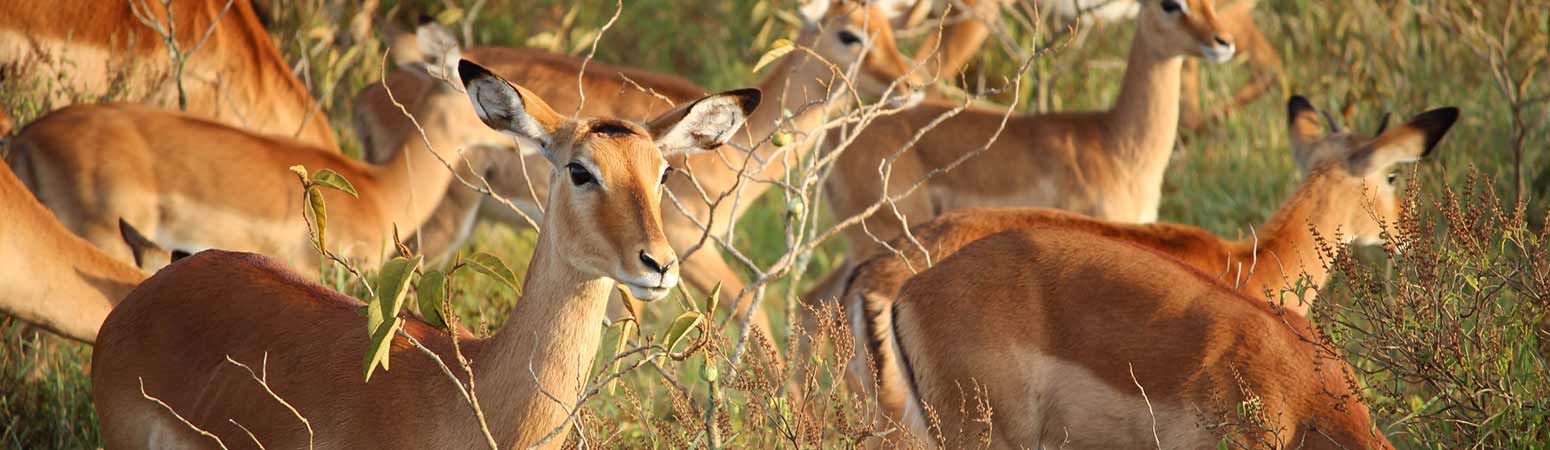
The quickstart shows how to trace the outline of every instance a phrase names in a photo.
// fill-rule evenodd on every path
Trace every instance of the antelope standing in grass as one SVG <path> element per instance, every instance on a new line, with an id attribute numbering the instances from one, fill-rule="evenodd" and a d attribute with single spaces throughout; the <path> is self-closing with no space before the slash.
<path id="1" fill-rule="evenodd" d="M 932 28 L 917 53 L 916 58 L 929 67 L 938 79 L 955 80 L 986 42 L 1003 8 L 1011 7 L 1012 2 L 1007 0 L 918 0 L 912 3 L 902 2 L 890 11 L 897 28 L 906 29 L 927 26 Z M 1282 61 L 1278 52 L 1255 23 L 1251 14 L 1258 0 L 1234 0 L 1216 12 L 1219 23 L 1235 41 L 1238 59 L 1243 60 L 1252 72 L 1250 80 L 1236 89 L 1231 101 L 1208 113 L 1202 113 L 1200 104 L 1198 64 L 1192 60 L 1185 60 L 1181 88 L 1181 127 L 1199 131 L 1210 121 L 1228 115 L 1236 108 L 1260 98 L 1276 85 L 1282 73 Z M 1099 22 L 1118 22 L 1138 16 L 1143 0 L 1038 0 L 1041 10 L 1053 11 L 1055 16 L 1070 19 L 1090 17 Z M 940 21 L 926 21 L 926 17 L 937 17 Z M 939 34 L 935 28 L 941 26 Z"/>
<path id="2" fill-rule="evenodd" d="M 670 175 L 666 185 L 679 201 L 664 213 L 665 232 L 675 249 L 685 254 L 683 271 L 689 284 L 708 293 L 718 283 L 734 295 L 744 289 L 739 274 L 728 265 L 710 241 L 702 245 L 703 225 L 714 235 L 723 235 L 771 184 L 741 181 L 739 171 L 749 169 L 743 176 L 761 180 L 777 178 L 786 166 L 775 160 L 795 161 L 811 149 L 814 138 L 802 139 L 822 126 L 826 118 L 849 108 L 849 92 L 824 59 L 842 68 L 859 66 L 858 91 L 887 96 L 895 103 L 909 103 L 918 99 L 917 88 L 924 84 L 897 48 L 879 2 L 814 1 L 802 6 L 800 13 L 808 23 L 794 42 L 813 51 L 795 50 L 771 64 L 759 86 L 768 100 L 761 103 L 735 141 L 753 149 L 747 152 L 728 146 L 707 153 L 670 158 L 674 171 L 692 175 Z M 593 62 L 581 79 L 588 94 L 582 113 L 640 119 L 669 106 L 661 98 L 638 90 L 635 83 L 680 103 L 704 91 L 682 79 L 601 65 Z M 576 89 L 582 61 L 532 50 L 477 48 L 467 51 L 469 59 L 491 64 L 495 71 L 552 99 L 560 110 L 572 110 L 580 103 Z M 491 188 L 535 217 L 546 194 L 548 172 L 530 168 L 539 167 L 536 158 L 494 153 L 490 171 Z M 467 237 L 474 208 L 482 196 L 461 186 L 452 186 L 448 202 L 429 224 L 438 228 L 422 230 L 427 255 L 445 254 Z M 372 148 L 382 149 L 413 135 L 414 129 L 376 84 L 361 94 L 357 103 L 363 134 L 371 134 Z M 400 74 L 387 79 L 398 98 L 419 89 L 412 79 Z M 527 223 L 503 205 L 490 205 L 482 210 L 509 223 Z M 795 145 L 775 147 L 767 137 L 782 130 L 797 138 Z M 713 200 L 737 191 L 742 199 L 736 202 L 730 195 L 715 209 L 702 200 L 702 194 Z M 761 309 L 754 308 L 756 324 L 767 336 L 771 331 Z M 795 116 L 786 123 L 782 111 L 791 111 Z M 380 159 L 388 152 L 368 151 Z"/>
<path id="3" fill-rule="evenodd" d="M 0 0 L 0 61 L 0 77 L 20 93 L 41 88 L 56 105 L 111 96 L 133 102 L 149 103 L 174 108 L 178 107 L 178 89 L 164 35 L 143 22 L 136 13 L 166 29 L 170 13 L 178 47 L 188 54 L 182 78 L 187 100 L 186 112 L 260 133 L 290 136 L 334 152 L 338 147 L 326 116 L 291 70 L 246 0 L 177 0 L 169 11 L 157 0 Z"/>
<path id="4" fill-rule="evenodd" d="M 889 315 L 900 369 L 908 383 L 905 424 L 913 436 L 929 436 L 926 414 L 939 418 L 946 448 L 968 448 L 988 438 L 991 448 L 1215 448 L 1220 444 L 1318 449 L 1351 448 L 1393 448 L 1373 422 L 1347 363 L 1303 316 L 1280 313 L 1266 302 L 1243 295 L 1203 273 L 1155 250 L 1073 229 L 1011 230 L 973 242 L 905 283 Z M 966 402 L 987 406 L 994 414 L 986 420 L 959 409 Z"/>
<path id="5" fill-rule="evenodd" d="M 407 141 L 393 159 L 382 165 L 365 165 L 324 148 L 283 137 L 251 133 L 191 115 L 135 104 L 76 105 L 54 112 L 24 127 L 13 139 L 6 160 L 42 202 L 70 229 L 121 261 L 131 261 L 130 250 L 121 239 L 118 224 L 121 218 L 138 227 L 156 244 L 169 250 L 191 253 L 210 248 L 257 252 L 280 260 L 315 276 L 320 261 L 302 212 L 305 201 L 302 186 L 290 167 L 298 164 L 309 170 L 331 169 L 343 175 L 359 191 L 359 198 L 324 188 L 329 222 L 324 238 L 327 246 L 342 257 L 375 262 L 392 245 L 393 229 L 410 230 L 428 218 L 453 178 L 442 162 L 458 163 L 457 147 L 501 141 L 491 134 L 473 132 L 459 122 L 477 120 L 464 95 L 446 84 L 437 84 L 418 99 L 416 110 L 429 138 Z"/>
<path id="6" fill-rule="evenodd" d="M 1291 315 L 1306 317 L 1316 292 L 1329 277 L 1321 258 L 1320 242 L 1371 244 L 1379 243 L 1386 226 L 1399 219 L 1400 203 L 1395 185 L 1395 165 L 1417 160 L 1429 154 L 1458 118 L 1457 108 L 1443 108 L 1423 113 L 1402 126 L 1369 137 L 1345 132 L 1322 133 L 1317 112 L 1303 97 L 1294 97 L 1288 106 L 1293 152 L 1307 176 L 1300 187 L 1252 237 L 1235 241 L 1223 239 L 1200 228 L 1174 224 L 1132 224 L 1109 222 L 1062 211 L 1033 208 L 979 208 L 954 211 L 915 228 L 914 235 L 934 261 L 944 259 L 975 241 L 1004 231 L 1072 229 L 1126 242 L 1166 254 L 1253 299 L 1272 304 Z M 848 374 L 852 387 L 876 397 L 887 420 L 901 420 L 908 387 L 892 349 L 888 314 L 903 284 L 916 272 L 930 265 L 920 248 L 901 236 L 892 243 L 904 255 L 879 254 L 859 264 L 853 272 L 844 276 L 848 284 L 841 298 L 857 343 Z"/>
<path id="7" fill-rule="evenodd" d="M 438 366 L 398 336 L 392 346 L 392 369 L 363 382 L 360 363 L 368 343 L 357 310 L 363 303 L 304 280 L 267 257 L 209 250 L 174 263 L 146 281 L 111 314 L 103 328 L 93 362 L 93 391 L 106 448 L 212 448 L 217 442 L 194 432 L 141 392 L 157 397 L 193 424 L 222 438 L 226 445 L 247 447 L 249 431 L 270 448 L 339 448 L 406 449 L 486 447 L 476 416 Z M 493 437 L 501 448 L 528 448 L 565 422 L 599 345 L 606 300 L 616 279 L 642 299 L 659 299 L 677 284 L 679 267 L 660 221 L 661 179 L 671 155 L 712 149 L 729 139 L 758 101 L 754 90 L 733 91 L 686 103 L 642 125 L 614 119 L 569 119 L 555 112 L 537 96 L 469 63 L 458 69 L 483 122 L 495 129 L 541 143 L 540 151 L 558 174 L 551 178 L 546 214 L 521 296 L 502 328 L 489 339 L 464 338 L 461 351 L 471 359 L 478 385 L 476 393 Z M 405 317 L 405 330 L 455 367 L 451 340 L 423 322 Z M 267 385 L 309 420 L 314 436 L 245 371 L 225 361 L 228 357 L 251 365 L 266 364 Z M 565 440 L 562 434 L 537 448 L 558 449 Z"/>
<path id="8" fill-rule="evenodd" d="M 984 152 L 967 159 L 956 168 L 925 181 L 923 187 L 895 203 L 902 222 L 887 207 L 868 218 L 863 226 L 846 229 L 850 260 L 857 260 L 876 248 L 872 235 L 885 241 L 945 211 L 967 207 L 1008 205 L 1053 207 L 1120 222 L 1150 222 L 1156 220 L 1165 169 L 1174 148 L 1177 134 L 1180 66 L 1187 56 L 1199 56 L 1218 63 L 1234 55 L 1234 40 L 1218 22 L 1211 0 L 1150 0 L 1142 7 L 1120 94 L 1108 111 L 1019 115 L 1010 117 L 997 138 L 1006 112 L 971 108 L 923 131 L 953 107 L 949 105 L 926 105 L 876 120 L 837 160 L 827 190 L 833 212 L 841 219 L 861 213 L 887 195 L 896 196 L 934 169 L 944 168 L 995 137 Z M 886 187 L 879 171 L 880 163 L 901 150 Z M 912 147 L 904 148 L 919 132 L 925 132 Z"/>

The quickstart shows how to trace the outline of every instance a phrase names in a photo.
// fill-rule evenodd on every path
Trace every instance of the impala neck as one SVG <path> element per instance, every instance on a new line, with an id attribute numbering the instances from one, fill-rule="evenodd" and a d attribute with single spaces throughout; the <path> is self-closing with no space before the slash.
<path id="1" fill-rule="evenodd" d="M 1313 173 L 1293 195 L 1267 222 L 1257 233 L 1258 241 L 1253 237 L 1238 241 L 1240 261 L 1258 261 L 1256 271 L 1279 281 L 1283 275 L 1288 283 L 1266 283 L 1273 286 L 1291 286 L 1290 282 L 1304 274 L 1308 275 L 1313 287 L 1321 287 L 1329 277 L 1328 270 L 1320 260 L 1319 239 L 1339 245 L 1345 244 L 1335 240 L 1337 233 L 1350 234 L 1352 230 L 1342 225 L 1350 222 L 1346 216 L 1352 211 L 1361 209 L 1339 204 L 1343 199 L 1343 190 L 1338 187 L 1338 181 L 1327 179 L 1334 176 L 1325 171 Z"/>
<path id="2" fill-rule="evenodd" d="M 546 214 L 520 297 L 505 323 L 474 360 L 473 367 L 478 371 L 477 392 L 494 436 L 503 448 L 526 448 L 563 423 L 581 392 L 593 357 L 598 349 L 612 280 L 583 273 L 564 260 L 558 244 L 564 229 L 554 218 L 563 214 Z M 563 433 L 550 441 L 544 448 L 556 448 L 565 441 Z"/>
<path id="3" fill-rule="evenodd" d="M 1180 85 L 1183 57 L 1163 49 L 1157 39 L 1148 39 L 1161 33 L 1146 26 L 1147 21 L 1140 18 L 1130 51 L 1122 88 L 1110 115 L 1109 130 L 1117 145 L 1110 146 L 1133 157 L 1145 159 L 1149 162 L 1166 162 L 1175 143 L 1179 117 Z"/>
<path id="4" fill-rule="evenodd" d="M 425 140 L 416 132 L 411 132 L 410 137 L 388 162 L 372 167 L 381 192 L 380 205 L 389 223 L 398 225 L 399 230 L 407 235 L 426 221 L 440 203 L 454 175 L 441 161 L 457 166 L 461 160 L 460 147 L 466 149 L 486 142 L 491 134 L 476 132 L 485 129 L 482 125 L 471 127 L 466 124 L 479 122 L 466 95 L 442 85 L 429 90 L 415 105 L 414 116 L 425 133 Z M 426 148 L 427 141 L 431 144 L 431 149 Z"/>
<path id="5" fill-rule="evenodd" d="M 745 144 L 747 136 L 762 143 L 752 152 L 756 160 L 749 164 L 768 163 L 781 149 L 768 142 L 767 137 L 779 129 L 791 134 L 794 141 L 801 140 L 800 144 L 781 155 L 794 161 L 806 155 L 814 146 L 817 138 L 808 134 L 817 130 L 830 114 L 846 111 L 851 105 L 850 97 L 839 75 L 832 72 L 827 64 L 807 52 L 798 49 L 781 58 L 759 84 L 764 99 L 750 116 L 745 126 L 746 133 L 739 132 L 733 141 Z M 765 183 L 745 183 L 742 188 L 745 198 L 756 198 L 772 185 Z M 755 176 L 765 178 L 784 170 L 781 164 L 771 163 Z M 739 169 L 748 154 L 726 155 L 732 163 L 731 170 Z M 797 42 L 810 43 L 816 35 L 814 30 L 805 30 Z M 733 186 L 705 186 L 708 192 L 728 191 Z M 784 120 L 784 111 L 791 111 L 795 116 L 788 122 Z M 719 158 L 712 155 L 719 170 L 726 166 Z M 745 209 L 753 202 L 740 202 L 740 209 Z M 735 183 L 737 177 L 727 177 L 726 182 Z"/>

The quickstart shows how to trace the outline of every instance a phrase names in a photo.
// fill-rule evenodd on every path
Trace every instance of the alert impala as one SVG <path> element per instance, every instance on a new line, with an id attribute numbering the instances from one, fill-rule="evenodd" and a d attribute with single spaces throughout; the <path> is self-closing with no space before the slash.
<path id="1" fill-rule="evenodd" d="M 124 101 L 178 107 L 178 89 L 163 36 L 136 17 L 136 11 L 166 29 L 169 13 L 158 0 L 0 0 L 0 59 L 0 77 L 19 92 L 44 88 L 55 107 L 83 100 L 95 102 L 109 94 Z M 180 0 L 172 2 L 171 21 L 181 50 L 189 53 L 182 79 L 187 98 L 186 112 L 257 132 L 293 137 L 335 152 L 338 146 L 325 114 L 295 76 L 247 1 L 209 0 Z"/>
<path id="2" fill-rule="evenodd" d="M 938 79 L 955 80 L 986 42 L 1003 8 L 1011 7 L 1013 2 L 1006 0 L 918 0 L 914 2 L 900 1 L 900 7 L 890 10 L 897 28 L 931 27 L 915 57 L 931 68 Z M 1235 40 L 1238 58 L 1244 61 L 1252 72 L 1249 80 L 1235 90 L 1231 101 L 1208 112 L 1201 112 L 1198 65 L 1193 59 L 1185 61 L 1181 90 L 1181 127 L 1198 131 L 1211 121 L 1231 113 L 1236 108 L 1260 98 L 1276 85 L 1282 73 L 1282 61 L 1278 51 L 1254 22 L 1252 15 L 1257 0 L 1234 0 L 1217 11 L 1218 21 Z M 1055 15 L 1066 19 L 1091 18 L 1101 22 L 1118 22 L 1137 17 L 1144 2 L 1135 0 L 1039 0 L 1040 11 L 1053 11 Z M 926 17 L 937 17 L 940 21 L 926 21 Z M 954 5 L 949 15 L 949 3 Z"/>
<path id="3" fill-rule="evenodd" d="M 176 262 L 150 278 L 107 318 L 92 365 L 94 395 L 106 448 L 211 448 L 216 442 L 191 430 L 158 403 L 146 400 L 141 392 L 156 397 L 191 423 L 222 438 L 225 443 L 245 446 L 250 431 L 268 448 L 349 448 L 402 449 L 486 447 L 479 420 L 438 366 L 400 337 L 394 337 L 391 369 L 363 382 L 360 365 L 367 343 L 358 301 L 307 281 L 272 260 L 252 254 L 206 251 Z M 463 338 L 462 347 L 476 373 L 478 399 L 491 434 L 501 448 L 529 448 L 565 421 L 600 342 L 605 302 L 617 279 L 642 299 L 661 299 L 677 282 L 678 264 L 660 223 L 661 181 L 669 155 L 713 149 L 730 137 L 759 100 L 757 90 L 731 91 L 684 104 L 643 125 L 615 119 L 570 119 L 554 111 L 537 96 L 468 62 L 458 69 L 482 120 L 492 128 L 541 143 L 540 153 L 560 175 L 552 178 L 544 221 L 520 299 L 499 332 L 487 339 Z M 405 317 L 405 330 L 455 367 L 451 340 L 422 321 Z M 267 386 L 311 421 L 307 428 L 243 371 L 227 362 L 227 358 L 266 367 Z M 566 441 L 561 435 L 538 448 L 557 449 Z"/>
<path id="4" fill-rule="evenodd" d="M 758 144 L 750 153 L 728 146 L 704 154 L 669 158 L 675 169 L 666 186 L 679 201 L 664 214 L 667 237 L 678 251 L 696 250 L 685 255 L 683 271 L 689 284 L 707 293 L 720 282 L 726 292 L 736 294 L 744 289 L 737 272 L 730 267 L 713 245 L 701 245 L 704 225 L 714 235 L 723 235 L 771 184 L 741 181 L 743 177 L 773 179 L 785 169 L 775 159 L 795 161 L 811 149 L 814 138 L 780 149 L 766 138 L 779 130 L 801 139 L 817 129 L 827 117 L 850 107 L 849 97 L 836 73 L 818 57 L 843 68 L 860 65 L 859 90 L 875 94 L 892 93 L 892 101 L 908 103 L 918 99 L 917 88 L 923 85 L 905 56 L 898 52 L 882 8 L 877 2 L 811 1 L 800 7 L 801 16 L 809 22 L 794 42 L 813 51 L 792 51 L 763 70 L 769 73 L 758 85 L 768 99 L 751 116 L 747 126 L 738 132 L 736 142 L 746 147 Z M 582 77 L 588 100 L 582 106 L 576 89 L 582 60 L 530 50 L 478 48 L 467 51 L 470 59 L 489 63 L 496 71 L 546 97 L 557 99 L 555 105 L 564 112 L 583 106 L 582 113 L 642 118 L 669 105 L 658 96 L 639 91 L 637 84 L 679 103 L 704 91 L 681 79 L 590 63 Z M 489 170 L 493 191 L 507 197 L 532 216 L 538 214 L 550 172 L 532 169 L 540 166 L 533 155 L 523 159 L 496 152 Z M 480 194 L 454 185 L 448 203 L 429 224 L 439 228 L 422 230 L 429 255 L 446 254 L 467 236 Z M 370 140 L 377 149 L 399 142 L 415 131 L 376 84 L 361 94 L 357 103 L 362 129 L 375 136 Z M 387 80 L 398 98 L 416 91 L 415 82 L 402 75 Z M 527 223 L 503 205 L 482 209 L 509 223 Z M 739 191 L 741 201 L 727 200 L 713 210 L 701 197 L 714 199 Z M 761 309 L 755 309 L 756 323 L 767 335 L 770 331 Z M 795 113 L 789 120 L 783 118 L 783 110 Z M 390 153 L 371 151 L 378 158 Z M 827 98 L 828 104 L 812 106 Z"/>
<path id="5" fill-rule="evenodd" d="M 850 260 L 856 260 L 877 248 L 872 236 L 886 241 L 944 211 L 966 207 L 1008 205 L 1053 207 L 1121 222 L 1150 222 L 1156 220 L 1164 173 L 1177 140 L 1180 70 L 1184 58 L 1197 55 L 1220 63 L 1234 55 L 1234 40 L 1219 23 L 1210 0 L 1156 0 L 1145 3 L 1139 17 L 1122 88 L 1111 109 L 1104 111 L 1021 115 L 1010 117 L 1001 132 L 1005 111 L 971 108 L 930 128 L 932 123 L 953 109 L 953 105 L 926 105 L 878 120 L 860 133 L 855 142 L 838 157 L 826 190 L 834 216 L 843 218 L 858 215 L 887 196 L 898 196 L 928 173 L 963 159 L 962 165 L 925 181 L 921 188 L 896 202 L 897 215 L 885 210 L 866 218 L 865 226 L 846 229 Z M 892 165 L 887 187 L 879 173 L 880 164 L 900 151 L 904 151 Z M 920 133 L 925 133 L 910 147 L 905 147 Z"/>
<path id="6" fill-rule="evenodd" d="M 1295 97 L 1289 102 L 1289 127 L 1294 155 L 1304 168 L 1306 180 L 1254 234 L 1236 241 L 1224 239 L 1200 228 L 1174 224 L 1130 224 L 1104 221 L 1063 211 L 1034 208 L 978 208 L 955 211 L 916 227 L 913 233 L 921 248 L 901 236 L 891 244 L 904 255 L 879 254 L 861 263 L 841 279 L 848 280 L 841 299 L 856 339 L 856 356 L 848 367 L 851 386 L 878 398 L 884 418 L 900 421 L 907 392 L 887 331 L 890 318 L 887 314 L 907 278 L 929 266 L 928 258 L 939 261 L 982 238 L 1011 230 L 1073 229 L 1118 240 L 1166 254 L 1249 297 L 1273 304 L 1290 314 L 1306 317 L 1316 292 L 1329 277 L 1320 246 L 1329 243 L 1378 243 L 1386 225 L 1399 220 L 1400 202 L 1394 186 L 1396 165 L 1418 159 L 1429 153 L 1457 120 L 1458 109 L 1444 108 L 1422 113 L 1406 124 L 1370 137 L 1344 132 L 1324 133 L 1319 126 L 1320 116 L 1305 98 Z M 1382 160 L 1357 161 L 1382 155 Z M 882 375 L 874 380 L 873 367 Z"/>

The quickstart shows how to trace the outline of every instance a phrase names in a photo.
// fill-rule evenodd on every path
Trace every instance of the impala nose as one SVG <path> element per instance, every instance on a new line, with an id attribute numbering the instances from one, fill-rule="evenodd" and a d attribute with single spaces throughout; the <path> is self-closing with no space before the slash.
<path id="1" fill-rule="evenodd" d="M 641 250 L 639 254 L 639 258 L 646 267 L 656 273 L 660 274 L 664 274 L 677 262 L 674 260 L 670 260 L 665 263 L 659 263 L 657 259 L 643 250 Z"/>

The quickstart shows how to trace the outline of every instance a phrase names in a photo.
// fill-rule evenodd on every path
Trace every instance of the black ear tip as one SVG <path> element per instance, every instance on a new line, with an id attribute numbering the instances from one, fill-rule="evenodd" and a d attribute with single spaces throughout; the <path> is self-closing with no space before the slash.
<path id="1" fill-rule="evenodd" d="M 1459 109 L 1455 107 L 1445 107 L 1425 112 L 1419 115 L 1410 122 L 1410 126 L 1422 130 L 1426 135 L 1426 147 L 1425 154 L 1429 154 L 1457 121 L 1460 115 Z"/>
<path id="2" fill-rule="evenodd" d="M 1316 109 L 1306 97 L 1299 95 L 1294 95 L 1288 100 L 1287 109 L 1289 116 L 1295 116 L 1299 113 L 1305 111 L 1316 111 Z"/>
<path id="3" fill-rule="evenodd" d="M 489 70 L 481 66 L 466 59 L 460 59 L 458 63 L 458 72 L 462 83 L 466 86 L 472 81 L 480 78 L 487 77 L 492 75 Z"/>
<path id="4" fill-rule="evenodd" d="M 732 91 L 729 93 L 739 99 L 739 105 L 745 114 L 752 114 L 762 100 L 762 90 L 755 88 L 745 88 Z"/>

